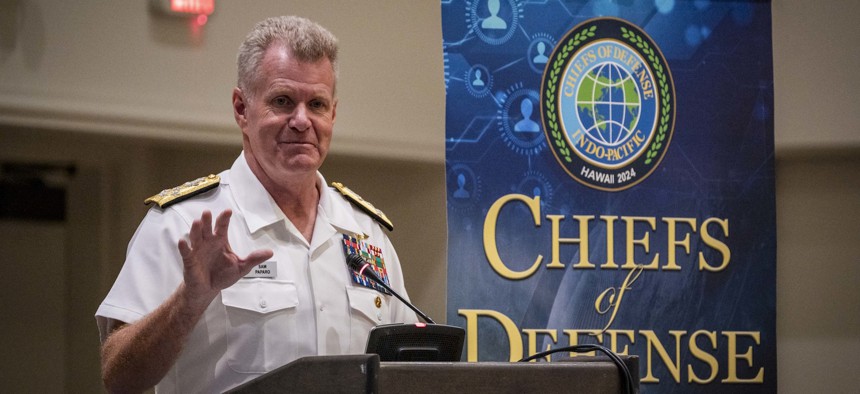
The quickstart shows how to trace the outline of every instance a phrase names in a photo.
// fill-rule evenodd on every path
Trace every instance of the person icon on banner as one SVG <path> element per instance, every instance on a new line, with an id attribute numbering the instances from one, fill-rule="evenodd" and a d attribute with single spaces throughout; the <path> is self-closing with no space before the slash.
<path id="1" fill-rule="evenodd" d="M 481 26 L 482 29 L 502 30 L 507 29 L 507 23 L 501 18 L 497 15 L 499 11 L 500 7 L 500 0 L 488 0 L 487 5 L 489 11 L 491 15 L 487 18 L 482 21 Z"/>
<path id="2" fill-rule="evenodd" d="M 473 81 L 472 80 L 472 85 L 475 86 L 482 87 L 486 85 L 482 79 L 482 73 L 481 69 L 477 69 L 475 72 L 475 77 Z"/>
<path id="3" fill-rule="evenodd" d="M 518 122 L 514 125 L 514 131 L 518 132 L 529 133 L 535 133 L 540 131 L 539 125 L 534 121 L 530 119 L 533 111 L 533 105 L 530 99 L 524 98 L 521 103 L 520 107 L 520 111 L 523 117 L 523 119 Z"/>
<path id="4" fill-rule="evenodd" d="M 533 63 L 538 64 L 543 64 L 547 63 L 548 59 L 548 58 L 545 54 L 546 49 L 546 45 L 545 43 L 541 41 L 542 42 L 538 42 L 537 47 L 538 55 L 536 55 L 533 59 Z"/>
<path id="5" fill-rule="evenodd" d="M 467 199 L 470 197 L 470 193 L 465 189 L 466 179 L 464 173 L 459 173 L 457 179 L 458 189 L 453 193 L 454 198 L 461 199 Z"/>

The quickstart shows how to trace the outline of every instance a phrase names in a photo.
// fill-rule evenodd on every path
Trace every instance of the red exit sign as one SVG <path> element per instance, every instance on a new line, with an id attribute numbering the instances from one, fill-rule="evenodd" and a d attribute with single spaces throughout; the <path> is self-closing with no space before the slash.
<path id="1" fill-rule="evenodd" d="M 188 17 L 206 17 L 213 14 L 215 6 L 215 0 L 149 0 L 153 9 L 162 14 L 175 16 Z"/>
<path id="2" fill-rule="evenodd" d="M 170 10 L 173 12 L 182 14 L 209 15 L 214 12 L 214 0 L 170 0 Z"/>

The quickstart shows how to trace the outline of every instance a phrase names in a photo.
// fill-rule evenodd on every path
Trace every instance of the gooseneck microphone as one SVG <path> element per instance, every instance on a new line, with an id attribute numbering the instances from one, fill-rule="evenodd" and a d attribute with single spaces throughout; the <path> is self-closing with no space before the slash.
<path id="1" fill-rule="evenodd" d="M 402 297 L 377 276 L 371 265 L 356 253 L 349 253 L 346 260 L 348 267 L 357 273 L 374 282 L 392 294 L 427 323 L 417 323 L 407 324 L 399 323 L 378 325 L 371 329 L 367 340 L 366 353 L 374 353 L 379 355 L 381 361 L 440 361 L 451 362 L 460 361 L 462 356 L 462 349 L 465 337 L 465 330 L 459 327 L 437 324 L 429 317 L 408 301 Z"/>
<path id="2" fill-rule="evenodd" d="M 368 269 L 371 265 L 358 255 L 354 253 L 350 253 L 347 257 L 346 261 L 348 266 L 357 273 L 370 279 L 388 291 L 412 310 L 426 322 L 432 324 L 436 324 L 433 320 L 408 301 L 406 300 L 393 290 L 382 280 L 378 277 L 373 269 Z"/>

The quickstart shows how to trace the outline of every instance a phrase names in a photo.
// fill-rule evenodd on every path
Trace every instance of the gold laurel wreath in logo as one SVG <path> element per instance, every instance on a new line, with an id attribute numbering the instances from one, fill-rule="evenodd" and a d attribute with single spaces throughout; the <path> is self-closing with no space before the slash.
<path id="1" fill-rule="evenodd" d="M 556 109 L 553 103 L 560 71 L 569 54 L 588 38 L 594 37 L 597 26 L 592 26 L 585 28 L 570 38 L 567 42 L 561 49 L 561 55 L 557 57 L 552 66 L 549 76 L 549 82 L 545 90 L 547 122 L 555 144 L 559 149 L 558 151 L 568 163 L 572 162 L 570 155 L 570 150 L 562 134 L 559 130 L 559 126 L 557 118 Z"/>
<path id="2" fill-rule="evenodd" d="M 662 66 L 650 45 L 634 32 L 629 30 L 621 26 L 622 36 L 635 45 L 645 54 L 647 55 L 649 63 L 657 76 L 659 82 L 662 107 L 659 127 L 654 141 L 649 148 L 644 162 L 647 166 L 656 158 L 660 149 L 663 145 L 669 125 L 670 114 L 671 110 L 670 93 L 669 85 L 667 81 L 667 77 Z"/>

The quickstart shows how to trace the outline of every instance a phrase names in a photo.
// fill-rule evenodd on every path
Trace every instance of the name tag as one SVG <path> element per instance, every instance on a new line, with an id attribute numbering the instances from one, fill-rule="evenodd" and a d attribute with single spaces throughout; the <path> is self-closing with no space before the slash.
<path id="1" fill-rule="evenodd" d="M 244 278 L 277 278 L 277 263 L 274 261 L 268 261 L 258 265 L 251 269 L 249 273 L 244 276 Z"/>

